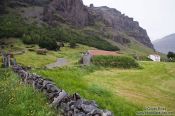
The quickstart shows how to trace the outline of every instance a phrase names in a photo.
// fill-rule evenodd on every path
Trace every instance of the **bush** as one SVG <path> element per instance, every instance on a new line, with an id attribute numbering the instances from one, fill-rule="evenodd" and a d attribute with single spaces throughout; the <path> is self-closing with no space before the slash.
<path id="1" fill-rule="evenodd" d="M 30 48 L 29 47 L 28 51 L 34 52 L 35 50 L 36 49 Z"/>
<path id="2" fill-rule="evenodd" d="M 168 52 L 167 57 L 170 58 L 175 58 L 175 53 L 171 52 Z"/>
<path id="3" fill-rule="evenodd" d="M 169 62 L 175 62 L 175 53 L 171 52 L 168 52 L 167 57 L 169 60 Z"/>
<path id="4" fill-rule="evenodd" d="M 76 41 L 76 37 L 73 36 L 74 37 L 71 37 L 69 41 L 70 45 L 69 43 L 70 47 L 71 48 L 75 48 L 77 46 Z"/>
<path id="5" fill-rule="evenodd" d="M 26 31 L 26 25 L 22 19 L 23 18 L 21 18 L 18 16 L 16 16 L 11 14 L 9 15 L 0 16 L 0 38 L 5 37 L 7 38 L 12 37 L 22 37 L 23 33 L 27 32 Z"/>
<path id="6" fill-rule="evenodd" d="M 44 39 L 39 41 L 39 45 L 41 48 L 45 48 L 49 50 L 59 50 L 60 49 L 56 42 L 56 40 L 52 39 Z"/>
<path id="7" fill-rule="evenodd" d="M 38 27 L 35 25 L 32 25 L 28 26 L 27 30 L 23 35 L 22 39 L 25 44 L 39 44 L 39 41 L 43 39 L 44 38 L 48 38 L 48 36 L 45 30 L 45 27 Z"/>
<path id="8" fill-rule="evenodd" d="M 126 68 L 135 68 L 139 67 L 139 65 L 133 58 L 125 56 L 94 56 L 92 59 L 92 63 L 95 65 L 99 66 L 110 67 Z"/>

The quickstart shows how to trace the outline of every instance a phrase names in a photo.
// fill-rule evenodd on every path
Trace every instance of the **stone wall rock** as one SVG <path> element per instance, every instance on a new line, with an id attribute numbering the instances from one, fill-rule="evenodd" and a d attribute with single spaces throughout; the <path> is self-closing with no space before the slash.
<path id="1" fill-rule="evenodd" d="M 54 108 L 59 111 L 61 111 L 62 115 L 67 116 L 112 116 L 113 114 L 109 111 L 100 109 L 96 103 L 95 101 L 89 101 L 85 99 L 83 99 L 80 95 L 76 93 L 72 95 L 70 95 L 63 90 L 57 87 L 53 81 L 46 79 L 41 76 L 34 74 L 29 73 L 26 68 L 23 67 L 19 65 L 14 65 L 13 68 L 14 72 L 16 72 L 25 84 L 27 84 L 33 86 L 33 88 L 44 93 L 47 97 L 49 101 L 53 107 Z"/>

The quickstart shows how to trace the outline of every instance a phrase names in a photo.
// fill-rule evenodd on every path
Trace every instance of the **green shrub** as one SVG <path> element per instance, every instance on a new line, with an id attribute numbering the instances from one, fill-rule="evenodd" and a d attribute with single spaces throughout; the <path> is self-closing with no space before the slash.
<path id="1" fill-rule="evenodd" d="M 94 56 L 92 59 L 92 63 L 95 65 L 99 66 L 110 67 L 126 68 L 135 68 L 139 67 L 139 65 L 133 58 L 125 56 Z"/>
<path id="2" fill-rule="evenodd" d="M 23 18 L 21 18 L 18 16 L 16 16 L 11 14 L 9 15 L 0 16 L 0 38 L 4 37 L 8 38 L 9 37 L 22 37 L 23 33 L 25 33 L 26 29 L 26 25 L 22 19 Z"/>
<path id="3" fill-rule="evenodd" d="M 169 62 L 175 62 L 175 53 L 171 52 L 168 52 L 167 57 L 169 60 Z"/>
<path id="4" fill-rule="evenodd" d="M 45 48 L 49 50 L 59 50 L 59 46 L 57 45 L 56 40 L 52 39 L 44 39 L 39 41 L 39 45 L 41 48 Z"/>
<path id="5" fill-rule="evenodd" d="M 56 46 L 55 41 L 64 42 L 69 42 L 71 47 L 74 48 L 76 45 L 76 43 L 83 44 L 88 46 L 93 47 L 104 50 L 112 51 L 116 51 L 120 49 L 116 46 L 111 45 L 110 43 L 103 39 L 97 36 L 88 35 L 84 33 L 77 29 L 75 30 L 71 28 L 59 27 L 39 26 L 38 26 L 35 24 L 29 24 L 25 23 L 23 19 L 19 16 L 9 14 L 0 17 L 0 38 L 2 38 L 7 37 L 5 38 L 13 37 L 17 37 L 22 38 L 22 41 L 26 44 L 37 44 L 41 46 L 39 47 L 50 49 L 48 50 L 60 49 Z M 47 43 L 45 38 L 47 38 Z M 73 42 L 72 40 L 73 38 Z"/>
<path id="6" fill-rule="evenodd" d="M 34 52 L 36 50 L 33 48 L 29 48 L 28 51 Z"/>
<path id="7" fill-rule="evenodd" d="M 104 50 L 112 51 L 116 51 L 121 50 L 116 46 L 114 46 L 110 44 L 110 43 L 103 39 L 97 36 L 92 36 L 86 35 L 83 37 L 78 37 L 77 41 L 78 43 L 87 45 L 93 47 Z"/>

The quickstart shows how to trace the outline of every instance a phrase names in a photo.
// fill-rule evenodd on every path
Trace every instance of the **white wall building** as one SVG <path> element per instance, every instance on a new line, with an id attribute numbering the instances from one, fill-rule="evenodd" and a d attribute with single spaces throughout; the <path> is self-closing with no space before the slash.
<path id="1" fill-rule="evenodd" d="M 161 57 L 159 55 L 155 54 L 151 54 L 147 57 L 150 59 L 154 61 L 160 62 Z"/>

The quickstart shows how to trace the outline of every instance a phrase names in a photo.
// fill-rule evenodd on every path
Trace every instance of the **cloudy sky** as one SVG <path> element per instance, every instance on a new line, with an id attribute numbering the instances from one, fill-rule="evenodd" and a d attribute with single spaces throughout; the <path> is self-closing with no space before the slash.
<path id="1" fill-rule="evenodd" d="M 148 33 L 148 34 L 152 41 L 163 37 L 170 34 L 175 33 L 175 0 L 83 0 L 83 1 L 85 5 L 88 5 L 93 2 L 94 6 L 108 6 L 116 9 L 129 16 L 134 18 L 134 20 L 139 21 L 140 26 L 146 29 Z"/>

